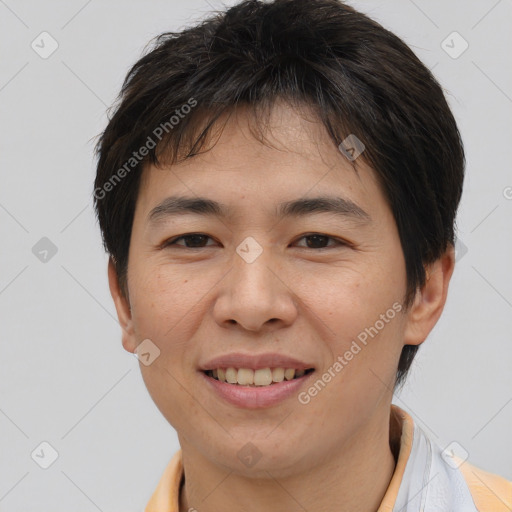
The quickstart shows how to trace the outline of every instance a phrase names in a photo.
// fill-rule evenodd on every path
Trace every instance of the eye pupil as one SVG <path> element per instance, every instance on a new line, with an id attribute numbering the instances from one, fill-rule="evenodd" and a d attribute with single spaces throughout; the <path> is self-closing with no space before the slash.
<path id="1" fill-rule="evenodd" d="M 315 243 L 311 244 L 310 245 L 309 240 L 313 239 L 317 242 L 318 242 L 320 238 L 320 245 L 322 245 L 322 242 L 326 242 L 328 238 L 327 236 L 321 235 L 310 235 L 307 237 L 308 242 L 307 244 L 309 248 L 318 248 Z M 312 244 L 313 246 L 313 247 L 311 246 Z"/>
<path id="2" fill-rule="evenodd" d="M 205 242 L 206 235 L 196 234 L 192 234 L 194 235 L 189 235 L 185 237 L 183 237 L 186 242 L 187 242 L 187 246 L 190 246 L 189 241 L 192 240 L 192 246 L 195 246 L 195 242 L 201 245 L 201 241 Z"/>

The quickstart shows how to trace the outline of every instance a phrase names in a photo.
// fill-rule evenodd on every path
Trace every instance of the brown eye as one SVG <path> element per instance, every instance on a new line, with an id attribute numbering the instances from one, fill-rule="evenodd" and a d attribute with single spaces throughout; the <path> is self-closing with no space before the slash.
<path id="1" fill-rule="evenodd" d="M 306 248 L 313 249 L 323 249 L 342 245 L 346 245 L 340 240 L 334 238 L 327 235 L 319 234 L 308 234 L 301 237 L 301 241 L 302 239 L 309 240 L 306 243 Z M 335 244 L 330 246 L 327 245 L 329 240 L 333 240 Z"/>
<path id="2" fill-rule="evenodd" d="M 205 242 L 212 237 L 199 233 L 193 233 L 191 234 L 183 235 L 179 237 L 175 238 L 164 243 L 164 247 L 175 246 L 189 248 L 202 248 L 206 246 Z M 185 240 L 185 245 L 175 243 L 180 240 Z"/>

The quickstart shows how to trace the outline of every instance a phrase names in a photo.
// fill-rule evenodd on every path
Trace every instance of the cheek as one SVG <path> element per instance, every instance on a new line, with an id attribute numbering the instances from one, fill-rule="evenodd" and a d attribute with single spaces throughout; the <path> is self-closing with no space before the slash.
<path id="1" fill-rule="evenodd" d="M 359 396 L 381 380 L 387 383 L 392 379 L 397 366 L 403 339 L 402 305 L 401 301 L 405 290 L 405 269 L 401 268 L 399 259 L 394 262 L 390 260 L 378 262 L 369 262 L 364 266 L 346 266 L 342 269 L 331 269 L 327 276 L 317 275 L 314 280 L 311 275 L 304 283 L 316 291 L 309 296 L 315 302 L 310 306 L 328 328 L 325 342 L 333 360 L 328 362 L 328 367 L 341 356 L 341 368 L 338 364 L 335 382 L 346 387 L 343 392 L 353 396 Z"/>
<path id="2" fill-rule="evenodd" d="M 405 291 L 405 285 L 402 281 L 399 269 L 395 270 L 385 269 L 380 265 L 368 265 L 363 266 L 349 265 L 342 268 L 331 267 L 324 272 L 317 272 L 306 276 L 302 275 L 298 287 L 303 298 L 309 297 L 304 301 L 312 307 L 317 315 L 341 338 L 354 337 L 366 327 L 373 325 L 379 318 L 383 314 L 392 307 L 395 302 L 400 302 Z"/>
<path id="3" fill-rule="evenodd" d="M 204 293 L 198 280 L 165 266 L 153 267 L 147 265 L 139 275 L 137 279 L 137 293 L 132 303 L 132 314 L 135 328 L 140 335 L 161 341 L 166 340 L 166 346 L 173 337 L 178 344 L 180 340 L 180 333 L 187 324 L 187 318 L 194 316 L 194 307 L 199 304 Z"/>
<path id="4" fill-rule="evenodd" d="M 192 351 L 188 349 L 198 322 L 198 315 L 204 315 L 201 311 L 201 299 L 204 295 L 204 289 L 199 287 L 200 278 L 191 278 L 172 270 L 169 266 L 151 267 L 147 264 L 138 268 L 142 270 L 133 282 L 137 284 L 137 292 L 132 303 L 132 315 L 135 332 L 138 339 L 150 339 L 159 349 L 159 355 L 150 366 L 140 365 L 141 374 L 147 389 L 154 402 L 166 419 L 176 428 L 184 428 L 181 422 L 192 414 L 200 415 L 197 404 L 189 393 L 184 392 L 183 386 L 187 387 L 190 373 Z M 134 264 L 133 275 L 137 273 L 137 268 Z"/>

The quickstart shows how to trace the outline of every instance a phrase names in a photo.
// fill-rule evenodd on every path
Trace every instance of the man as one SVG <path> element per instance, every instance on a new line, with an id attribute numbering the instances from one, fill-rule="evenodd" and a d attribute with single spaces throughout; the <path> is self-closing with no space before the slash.
<path id="1" fill-rule="evenodd" d="M 325 511 L 504 511 L 512 508 L 512 484 L 447 454 L 428 439 L 406 412 L 391 404 L 393 390 L 403 383 L 415 354 L 442 314 L 454 265 L 454 221 L 463 186 L 464 152 L 457 127 L 438 82 L 402 41 L 370 19 L 336 0 L 249 0 L 180 33 L 161 34 L 150 51 L 128 72 L 116 110 L 99 142 L 94 200 L 109 259 L 109 284 L 120 322 L 124 349 L 138 354 L 144 381 L 156 405 L 177 432 L 181 450 L 174 455 L 148 505 L 146 511 L 290 510 Z"/>

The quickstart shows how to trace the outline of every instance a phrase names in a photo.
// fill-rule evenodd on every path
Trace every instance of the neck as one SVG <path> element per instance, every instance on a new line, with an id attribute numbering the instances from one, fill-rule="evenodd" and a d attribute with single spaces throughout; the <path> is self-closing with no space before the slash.
<path id="1" fill-rule="evenodd" d="M 222 510 L 263 510 L 270 512 L 294 509 L 301 509 L 310 512 L 364 512 L 377 511 L 386 492 L 395 468 L 395 459 L 390 447 L 389 410 L 387 415 L 379 418 L 345 442 L 335 451 L 331 451 L 321 460 L 315 458 L 316 464 L 305 471 L 281 478 L 271 475 L 269 471 L 266 478 L 251 478 L 225 469 L 214 464 L 186 442 L 182 442 L 182 448 L 185 482 L 180 494 L 180 512 L 187 512 L 195 509 L 201 512 L 212 512 Z"/>

